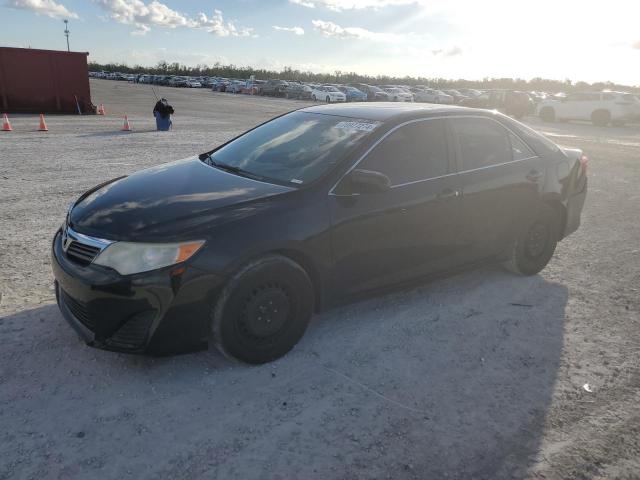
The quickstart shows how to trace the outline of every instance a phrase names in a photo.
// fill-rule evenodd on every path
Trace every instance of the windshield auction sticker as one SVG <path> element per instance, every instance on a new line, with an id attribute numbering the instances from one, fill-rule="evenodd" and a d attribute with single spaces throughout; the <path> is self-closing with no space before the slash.
<path id="1" fill-rule="evenodd" d="M 378 125 L 378 123 L 363 122 L 351 121 L 344 121 L 336 124 L 334 128 L 362 131 L 370 132 L 374 130 Z"/>

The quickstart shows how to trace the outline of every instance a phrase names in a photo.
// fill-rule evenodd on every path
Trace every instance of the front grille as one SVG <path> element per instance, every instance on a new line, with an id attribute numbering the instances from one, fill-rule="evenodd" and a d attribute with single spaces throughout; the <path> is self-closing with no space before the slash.
<path id="1" fill-rule="evenodd" d="M 61 297 L 68 309 L 73 315 L 77 319 L 85 326 L 92 331 L 96 330 L 95 329 L 95 322 L 89 313 L 87 306 L 83 303 L 73 298 L 67 294 L 64 290 L 60 289 L 60 293 Z"/>
<path id="2" fill-rule="evenodd" d="M 72 241 L 68 248 L 66 252 L 68 258 L 71 260 L 84 266 L 89 265 L 101 250 L 99 248 L 75 241 Z"/>

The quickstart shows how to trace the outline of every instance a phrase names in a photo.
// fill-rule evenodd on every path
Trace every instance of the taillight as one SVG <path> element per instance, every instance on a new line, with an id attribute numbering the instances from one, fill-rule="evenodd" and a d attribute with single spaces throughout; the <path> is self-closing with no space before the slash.
<path id="1" fill-rule="evenodd" d="M 583 154 L 579 159 L 581 168 L 581 171 L 583 175 L 586 175 L 587 171 L 588 162 L 588 158 L 587 156 Z"/>

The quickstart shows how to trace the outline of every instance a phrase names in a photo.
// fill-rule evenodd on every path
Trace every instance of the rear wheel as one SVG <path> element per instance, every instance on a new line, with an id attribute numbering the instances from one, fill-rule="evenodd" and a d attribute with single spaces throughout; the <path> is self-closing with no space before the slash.
<path id="1" fill-rule="evenodd" d="M 296 263 L 285 257 L 274 255 L 254 261 L 243 268 L 228 282 L 212 312 L 212 330 L 213 342 L 220 351 L 230 357 L 252 364 L 260 364 L 275 360 L 290 351 L 303 335 L 307 327 L 313 311 L 313 288 L 307 273 Z"/>
<path id="2" fill-rule="evenodd" d="M 312 99 L 313 101 L 317 101 L 317 98 L 315 94 L 313 96 L 312 94 Z"/>
<path id="3" fill-rule="evenodd" d="M 328 103 L 331 103 L 331 100 L 329 96 L 327 96 L 325 100 L 327 104 Z"/>
<path id="4" fill-rule="evenodd" d="M 552 257 L 560 237 L 560 220 L 556 210 L 546 204 L 541 204 L 534 222 L 520 234 L 511 247 L 509 253 L 509 259 L 503 264 L 507 269 L 515 273 L 526 276 L 538 274 L 546 266 Z"/>
<path id="5" fill-rule="evenodd" d="M 596 126 L 602 127 L 606 126 L 610 123 L 611 119 L 611 113 L 607 110 L 597 110 L 592 113 L 591 118 L 592 123 Z"/>
<path id="6" fill-rule="evenodd" d="M 556 119 L 555 110 L 551 107 L 543 107 L 540 111 L 539 115 L 542 120 L 546 122 L 554 122 Z"/>

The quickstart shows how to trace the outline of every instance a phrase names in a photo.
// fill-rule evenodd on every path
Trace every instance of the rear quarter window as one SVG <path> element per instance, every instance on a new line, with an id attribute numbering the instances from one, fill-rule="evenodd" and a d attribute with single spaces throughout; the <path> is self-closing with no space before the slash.
<path id="1" fill-rule="evenodd" d="M 560 153 L 559 147 L 553 142 L 540 133 L 521 123 L 506 119 L 509 128 L 516 132 L 520 138 L 524 140 L 528 147 L 532 149 L 537 156 L 552 156 Z"/>

